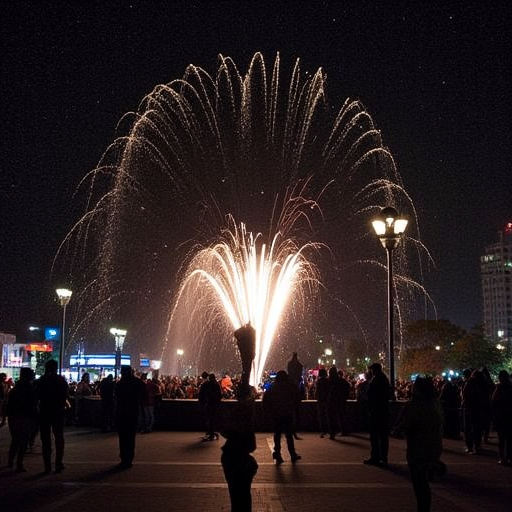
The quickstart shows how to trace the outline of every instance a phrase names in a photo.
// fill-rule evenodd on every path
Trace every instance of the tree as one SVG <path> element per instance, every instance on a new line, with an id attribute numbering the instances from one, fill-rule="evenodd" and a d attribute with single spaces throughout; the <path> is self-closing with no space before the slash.
<path id="1" fill-rule="evenodd" d="M 478 368 L 487 367 L 491 373 L 496 374 L 501 369 L 506 366 L 506 355 L 484 336 L 482 327 L 477 326 L 459 340 L 455 344 L 451 353 L 451 360 L 453 367 L 461 369 L 468 368 Z"/>
<path id="2" fill-rule="evenodd" d="M 465 334 L 465 330 L 447 320 L 418 320 L 408 325 L 405 330 L 403 336 L 403 346 L 406 350 L 413 348 L 426 348 L 439 346 L 441 349 L 450 347 Z"/>

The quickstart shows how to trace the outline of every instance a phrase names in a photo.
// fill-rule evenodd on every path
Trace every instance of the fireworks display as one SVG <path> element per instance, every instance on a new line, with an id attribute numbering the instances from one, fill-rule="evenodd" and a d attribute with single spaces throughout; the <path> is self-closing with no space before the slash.
<path id="1" fill-rule="evenodd" d="M 286 75 L 278 55 L 269 73 L 262 55 L 255 54 L 244 76 L 229 57 L 219 56 L 217 71 L 212 75 L 191 64 L 182 79 L 158 86 L 143 99 L 137 111 L 123 117 L 118 127 L 122 134 L 108 148 L 98 166 L 83 179 L 80 191 L 86 190 L 85 213 L 70 232 L 59 250 L 58 265 L 68 265 L 78 294 L 73 306 L 73 340 L 86 339 L 92 350 L 103 345 L 109 322 L 122 320 L 128 328 L 127 345 L 132 351 L 162 353 L 164 369 L 175 370 L 176 347 L 182 348 L 196 370 L 229 368 L 233 363 L 233 331 L 248 321 L 256 330 L 257 342 L 254 375 L 257 380 L 273 356 L 272 365 L 289 356 L 289 349 L 301 346 L 307 355 L 306 341 L 322 329 L 367 339 L 367 329 L 385 334 L 385 318 L 375 318 L 376 304 L 382 304 L 384 293 L 384 256 L 370 231 L 369 218 L 385 204 L 409 212 L 412 227 L 416 225 L 413 205 L 405 191 L 392 158 L 365 107 L 357 100 L 346 100 L 339 110 L 333 110 L 326 97 L 324 72 L 302 73 L 298 61 Z M 422 250 L 412 230 L 397 252 L 395 273 L 398 299 L 410 300 L 419 286 L 408 274 L 406 252 L 409 248 Z"/>

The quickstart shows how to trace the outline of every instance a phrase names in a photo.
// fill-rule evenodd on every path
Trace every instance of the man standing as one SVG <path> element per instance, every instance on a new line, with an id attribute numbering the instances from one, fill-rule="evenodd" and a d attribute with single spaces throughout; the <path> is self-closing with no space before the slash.
<path id="1" fill-rule="evenodd" d="M 329 369 L 329 375 L 328 379 L 329 385 L 329 391 L 327 403 L 328 414 L 329 438 L 333 441 L 337 432 L 339 432 L 343 435 L 346 435 L 346 429 L 344 416 L 346 400 L 348 399 L 350 391 L 350 384 L 343 377 L 342 372 L 338 372 L 337 368 L 334 366 Z"/>
<path id="2" fill-rule="evenodd" d="M 327 376 L 327 371 L 325 368 L 321 368 L 318 373 L 315 389 L 315 398 L 317 401 L 317 406 L 318 422 L 321 433 L 320 437 L 323 438 L 327 433 L 329 429 L 328 407 L 329 389 L 330 385 Z"/>
<path id="3" fill-rule="evenodd" d="M 218 435 L 215 430 L 220 407 L 222 396 L 222 394 L 220 386 L 216 379 L 215 374 L 211 373 L 205 381 L 201 385 L 199 392 L 199 403 L 204 406 L 205 409 L 207 429 L 205 437 L 202 439 L 205 441 L 211 441 L 218 438 Z"/>
<path id="4" fill-rule="evenodd" d="M 230 412 L 226 419 L 222 433 L 222 436 L 226 438 L 226 442 L 222 448 L 221 462 L 228 487 L 231 504 L 231 512 L 251 512 L 252 507 L 251 484 L 259 466 L 251 453 L 256 450 L 256 441 L 254 423 L 254 408 L 253 389 L 247 384 L 242 382 L 237 391 L 237 402 L 229 408 Z"/>
<path id="5" fill-rule="evenodd" d="M 143 382 L 138 378 L 134 376 L 131 366 L 123 365 L 121 368 L 121 378 L 115 387 L 116 424 L 119 440 L 120 460 L 119 468 L 124 469 L 131 468 L 135 452 L 135 439 L 137 431 L 139 411 L 143 402 L 146 390 Z"/>
<path id="6" fill-rule="evenodd" d="M 289 379 L 286 371 L 282 370 L 277 372 L 275 381 L 269 389 L 263 396 L 263 408 L 272 416 L 274 424 L 274 447 L 273 458 L 278 466 L 284 462 L 281 453 L 281 434 L 285 434 L 288 450 L 293 464 L 302 457 L 295 452 L 293 433 L 293 419 L 296 408 L 300 398 L 298 390 L 295 385 Z"/>
<path id="7" fill-rule="evenodd" d="M 112 374 L 109 374 L 101 380 L 99 390 L 100 388 L 101 406 L 102 428 L 102 432 L 109 432 L 112 430 L 113 422 L 114 400 L 114 383 Z"/>
<path id="8" fill-rule="evenodd" d="M 55 472 L 58 473 L 64 469 L 63 461 L 64 447 L 64 436 L 65 414 L 66 409 L 69 405 L 68 398 L 68 385 L 65 378 L 57 374 L 58 366 L 58 362 L 52 359 L 46 362 L 45 367 L 45 373 L 36 382 L 36 395 L 39 403 L 40 419 L 40 435 L 42 446 L 42 451 L 44 466 L 44 474 L 51 473 L 52 433 L 55 441 Z"/>
<path id="9" fill-rule="evenodd" d="M 364 464 L 383 466 L 387 466 L 388 461 L 389 439 L 389 401 L 391 390 L 389 380 L 382 370 L 382 366 L 378 363 L 374 363 L 368 367 L 372 376 L 368 388 L 368 398 L 369 428 L 371 448 L 370 458 L 364 460 Z"/>
<path id="10" fill-rule="evenodd" d="M 290 360 L 287 365 L 287 371 L 289 380 L 298 388 L 299 394 L 300 399 L 297 403 L 296 409 L 294 413 L 293 420 L 293 435 L 296 440 L 302 439 L 297 435 L 297 425 L 299 418 L 300 400 L 304 397 L 303 374 L 303 365 L 298 359 L 297 352 L 293 352 Z"/>

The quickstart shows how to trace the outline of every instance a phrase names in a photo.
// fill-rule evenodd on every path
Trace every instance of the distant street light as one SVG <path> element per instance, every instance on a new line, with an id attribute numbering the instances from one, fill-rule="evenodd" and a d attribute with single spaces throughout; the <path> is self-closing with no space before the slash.
<path id="1" fill-rule="evenodd" d="M 182 349 L 177 349 L 176 354 L 177 352 L 178 360 L 178 374 L 181 378 L 183 375 L 183 360 L 184 350 Z"/>
<path id="2" fill-rule="evenodd" d="M 406 219 L 399 217 L 398 213 L 393 207 L 387 207 L 382 209 L 379 215 L 372 223 L 374 229 L 376 234 L 380 240 L 387 253 L 388 287 L 388 338 L 389 376 L 393 400 L 395 397 L 395 376 L 394 353 L 394 340 L 393 331 L 394 323 L 393 319 L 394 307 L 393 302 L 394 298 L 393 267 L 393 261 L 392 254 L 407 226 L 408 221 Z"/>
<path id="3" fill-rule="evenodd" d="M 65 341 L 65 326 L 66 308 L 69 303 L 72 293 L 70 289 L 60 288 L 55 290 L 56 292 L 63 310 L 62 324 L 61 331 L 61 341 L 59 351 L 59 375 L 62 375 L 63 361 L 64 357 Z"/>
<path id="4" fill-rule="evenodd" d="M 115 375 L 115 379 L 117 379 L 121 364 L 121 357 L 125 339 L 127 332 L 126 330 L 120 329 L 114 327 L 110 329 L 110 333 L 114 336 L 115 342 L 115 369 L 114 367 Z"/>

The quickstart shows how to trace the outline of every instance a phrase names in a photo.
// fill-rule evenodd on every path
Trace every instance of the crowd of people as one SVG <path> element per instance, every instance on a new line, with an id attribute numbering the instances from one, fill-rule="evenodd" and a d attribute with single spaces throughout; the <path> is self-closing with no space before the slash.
<path id="1" fill-rule="evenodd" d="M 379 362 L 371 364 L 364 375 L 354 380 L 335 367 L 307 372 L 294 353 L 285 370 L 266 374 L 265 381 L 257 388 L 248 388 L 248 376 L 232 377 L 226 372 L 219 378 L 213 373 L 203 372 L 198 378 L 151 375 L 135 372 L 128 366 L 122 366 L 120 379 L 116 382 L 112 374 L 93 382 L 86 371 L 78 383 L 69 384 L 58 372 L 57 361 L 47 361 L 44 375 L 37 379 L 30 368 L 22 368 L 16 383 L 0 373 L 0 426 L 4 426 L 7 418 L 11 439 L 7 464 L 20 472 L 25 472 L 23 459 L 39 431 L 45 473 L 64 471 L 64 426 L 70 415 L 75 424 L 80 424 L 85 398 L 97 395 L 101 399 L 102 431 L 116 430 L 119 440 L 120 469 L 131 467 L 135 452 L 136 433 L 151 433 L 155 420 L 155 409 L 162 398 L 197 399 L 205 409 L 206 442 L 219 438 L 218 427 L 227 441 L 223 448 L 222 463 L 232 501 L 246 510 L 250 501 L 250 486 L 258 466 L 251 453 L 255 448 L 253 413 L 254 398 L 261 397 L 264 411 L 273 421 L 273 458 L 278 466 L 284 462 L 280 441 L 284 434 L 291 463 L 301 460 L 295 446 L 300 401 L 306 399 L 316 399 L 320 435 L 335 439 L 336 435 L 347 435 L 345 409 L 347 400 L 353 399 L 357 402 L 362 427 L 369 431 L 370 455 L 363 463 L 387 468 L 390 430 L 389 400 L 394 396 L 407 402 L 393 430 L 394 434 L 406 436 L 407 443 L 407 460 L 419 510 L 430 510 L 430 481 L 435 472 L 441 474 L 447 469 L 440 460 L 443 437 L 463 439 L 466 453 L 470 455 L 477 453 L 493 431 L 497 433 L 499 464 L 512 465 L 512 383 L 510 374 L 502 369 L 495 383 L 486 369 L 465 370 L 461 379 L 417 377 L 414 382 L 397 380 L 393 389 Z M 219 409 L 222 399 L 239 402 L 223 425 L 219 425 Z"/>

